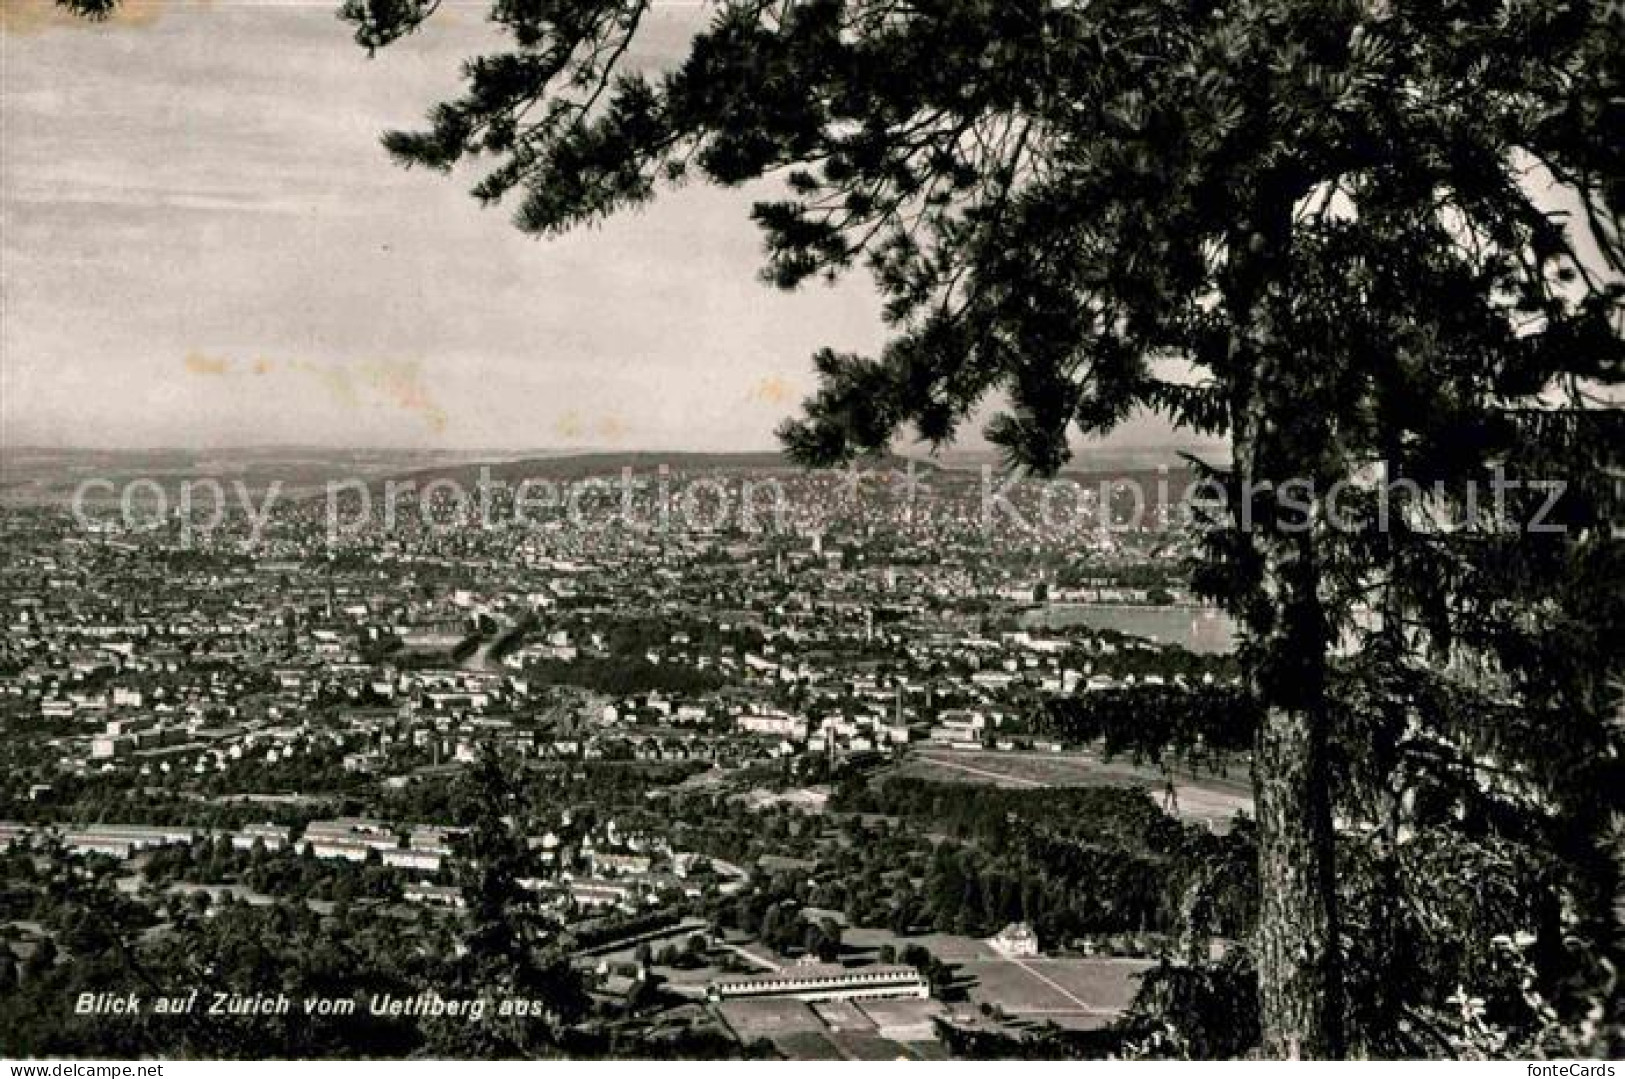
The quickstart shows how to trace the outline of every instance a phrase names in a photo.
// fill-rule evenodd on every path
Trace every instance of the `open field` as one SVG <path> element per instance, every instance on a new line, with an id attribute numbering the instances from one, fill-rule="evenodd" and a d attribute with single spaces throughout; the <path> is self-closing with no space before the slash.
<path id="1" fill-rule="evenodd" d="M 971 983 L 965 987 L 971 1002 L 1000 1006 L 1007 1016 L 1039 1022 L 1051 1021 L 1061 1026 L 1078 1029 L 1094 1029 L 1111 1021 L 1131 1003 L 1138 986 L 1137 976 L 1152 964 L 1129 959 L 1077 958 L 971 960 L 959 965 L 956 974 Z"/>
<path id="2" fill-rule="evenodd" d="M 895 1000 L 891 1001 L 866 1001 L 857 1005 L 881 1036 L 899 1042 L 916 1043 L 931 1042 L 935 1040 L 934 1019 L 946 1013 L 946 1009 L 940 1002 L 932 1000 Z"/>
<path id="3" fill-rule="evenodd" d="M 807 1031 L 774 1036 L 770 1040 L 781 1055 L 791 1061 L 836 1061 L 848 1059 L 838 1046 L 832 1041 L 830 1036 L 818 1031 Z"/>
<path id="4" fill-rule="evenodd" d="M 672 992 L 696 999 L 702 999 L 710 982 L 725 973 L 716 967 L 704 966 L 687 969 L 655 965 L 650 967 L 651 972 L 662 979 L 665 986 Z"/>
<path id="5" fill-rule="evenodd" d="M 900 936 L 884 928 L 871 928 L 853 927 L 844 930 L 842 934 L 843 948 L 864 952 L 876 952 L 884 945 L 892 945 L 899 953 L 909 945 L 920 945 L 943 961 L 949 963 L 961 962 L 970 959 L 999 959 L 999 954 L 983 941 L 975 938 L 943 933 L 916 934 L 907 936 Z"/>
<path id="6" fill-rule="evenodd" d="M 903 1045 L 886 1039 L 872 1032 L 850 1032 L 830 1033 L 827 1037 L 835 1046 L 845 1059 L 854 1060 L 883 1061 L 915 1058 L 913 1054 Z"/>
<path id="7" fill-rule="evenodd" d="M 745 1041 L 803 1033 L 818 1033 L 826 1028 L 809 1005 L 799 1000 L 780 998 L 728 1001 L 717 1005 L 718 1012 L 733 1030 Z"/>
<path id="8" fill-rule="evenodd" d="M 725 1002 L 717 1006 L 718 1013 L 743 1042 L 765 1039 L 771 1042 L 777 1051 L 790 1060 L 888 1060 L 918 1058 L 921 1051 L 882 1036 L 865 1013 L 852 1003 L 813 1004 L 781 999 Z"/>
<path id="9" fill-rule="evenodd" d="M 1169 779 L 1154 767 L 1137 765 L 1127 760 L 1102 761 L 1096 754 L 1084 752 L 1056 753 L 934 749 L 915 749 L 887 775 L 953 782 L 982 783 L 1014 788 L 1117 785 L 1144 787 L 1179 818 L 1223 829 L 1237 811 L 1252 810 L 1251 789 L 1244 771 L 1224 777 L 1210 775 L 1192 776 L 1180 769 L 1173 775 L 1171 800 L 1168 796 Z"/>
<path id="10" fill-rule="evenodd" d="M 833 1031 L 847 1031 L 872 1034 L 875 1030 L 875 1024 L 853 1001 L 831 1001 L 812 1004 L 814 1011 L 823 1023 Z"/>

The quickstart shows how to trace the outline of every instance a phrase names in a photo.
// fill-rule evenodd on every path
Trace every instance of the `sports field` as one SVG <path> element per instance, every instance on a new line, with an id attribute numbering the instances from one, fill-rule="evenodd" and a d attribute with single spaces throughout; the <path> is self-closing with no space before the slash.
<path id="1" fill-rule="evenodd" d="M 950 782 L 981 783 L 1016 788 L 1116 785 L 1142 786 L 1170 811 L 1181 818 L 1223 829 L 1238 810 L 1252 811 L 1251 786 L 1243 770 L 1224 777 L 1205 774 L 1194 777 L 1179 769 L 1171 779 L 1152 766 L 1140 766 L 1123 759 L 1107 762 L 1088 752 L 1047 753 L 1043 752 L 934 749 L 924 747 L 913 750 L 888 774 Z"/>
<path id="2" fill-rule="evenodd" d="M 1007 1016 L 1041 1022 L 1050 1021 L 1066 1028 L 1093 1029 L 1114 1020 L 1131 1002 L 1138 987 L 1137 976 L 1151 965 L 1145 961 L 1079 957 L 1053 958 L 966 960 L 955 973 L 968 980 L 967 993 L 973 1003 L 999 1006 Z"/>

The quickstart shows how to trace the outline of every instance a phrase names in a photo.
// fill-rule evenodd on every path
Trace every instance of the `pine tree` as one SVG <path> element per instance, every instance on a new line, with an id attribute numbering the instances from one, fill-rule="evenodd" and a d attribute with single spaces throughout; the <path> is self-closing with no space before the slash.
<path id="1" fill-rule="evenodd" d="M 478 1058 L 539 1055 L 554 1052 L 566 1025 L 584 1013 L 585 997 L 579 975 L 570 966 L 535 895 L 523 882 L 540 874 L 524 829 L 528 806 L 522 770 L 489 747 L 479 755 L 465 780 L 466 801 L 473 811 L 470 826 L 456 844 L 454 869 L 464 903 L 463 950 L 452 971 L 463 992 L 488 998 L 491 1011 L 479 1025 L 457 1020 L 434 1030 L 430 1041 L 440 1053 Z M 545 1002 L 546 1014 L 504 1018 L 493 1013 L 503 1001 Z"/>

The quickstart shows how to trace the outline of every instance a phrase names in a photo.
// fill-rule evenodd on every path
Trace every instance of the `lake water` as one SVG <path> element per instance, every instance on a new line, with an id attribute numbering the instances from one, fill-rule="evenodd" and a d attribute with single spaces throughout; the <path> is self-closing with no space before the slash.
<path id="1" fill-rule="evenodd" d="M 1229 616 L 1216 608 L 1131 606 L 1100 604 L 1051 604 L 1026 612 L 1022 617 L 1022 625 L 1032 628 L 1062 628 L 1076 626 L 1112 630 L 1148 639 L 1162 644 L 1179 645 L 1194 653 L 1221 654 L 1234 651 L 1236 643 L 1235 626 Z"/>

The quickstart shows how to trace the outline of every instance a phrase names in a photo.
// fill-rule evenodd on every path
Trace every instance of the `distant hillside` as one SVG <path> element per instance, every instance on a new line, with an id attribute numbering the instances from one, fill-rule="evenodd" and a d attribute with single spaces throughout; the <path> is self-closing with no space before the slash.
<path id="1" fill-rule="evenodd" d="M 799 473 L 807 470 L 776 452 L 714 452 L 594 451 L 578 453 L 561 453 L 515 459 L 441 463 L 401 473 L 395 478 L 425 483 L 444 478 L 468 485 L 477 484 L 482 468 L 489 468 L 492 480 L 512 484 L 526 478 L 564 483 L 589 478 L 615 478 L 628 468 L 639 477 L 655 476 L 663 465 L 672 475 L 720 472 L 757 472 Z M 1194 477 L 1189 462 L 1172 451 L 1146 451 L 1132 455 L 1081 455 L 1061 470 L 1062 478 L 1087 485 L 1125 480 L 1153 488 L 1160 479 L 1177 491 Z M 911 462 L 917 472 L 979 477 L 982 466 L 989 465 L 997 476 L 1004 472 L 995 454 L 945 454 L 939 457 L 891 453 L 879 457 L 859 459 L 859 468 L 873 471 L 906 470 Z"/>
<path id="2" fill-rule="evenodd" d="M 450 480 L 472 491 L 486 468 L 493 481 L 513 487 L 525 479 L 563 484 L 590 478 L 616 480 L 627 470 L 640 480 L 654 480 L 664 466 L 674 479 L 707 474 L 775 474 L 786 477 L 805 471 L 778 452 L 534 451 L 516 457 L 500 452 L 282 447 L 211 450 L 101 450 L 11 449 L 0 455 L 0 504 L 66 504 L 81 483 L 90 479 L 112 484 L 89 490 L 90 503 L 116 501 L 125 485 L 139 479 L 157 482 L 172 503 L 182 483 L 212 479 L 234 491 L 239 482 L 258 498 L 273 482 L 280 484 L 282 496 L 298 500 L 323 497 L 327 484 L 360 479 L 375 483 L 390 480 L 414 482 L 420 487 L 436 480 Z M 1161 483 L 1177 496 L 1192 478 L 1188 463 L 1169 450 L 1128 456 L 1082 453 L 1062 471 L 1063 479 L 1089 486 L 1124 481 L 1140 485 L 1152 499 Z M 979 486 L 984 464 L 1002 478 L 1003 468 L 994 453 L 948 451 L 939 456 L 895 453 L 859 461 L 863 470 L 884 473 L 912 469 L 923 478 L 935 474 L 948 490 Z"/>
<path id="3" fill-rule="evenodd" d="M 89 504 L 117 501 L 124 487 L 138 480 L 155 482 L 173 504 L 182 485 L 211 480 L 234 492 L 238 483 L 258 498 L 275 482 L 283 495 L 293 498 L 322 492 L 328 483 L 356 479 L 375 479 L 416 469 L 453 466 L 462 462 L 491 459 L 495 454 L 466 451 L 378 449 L 342 449 L 294 446 L 211 449 L 68 449 L 17 447 L 0 448 L 0 503 L 14 505 L 66 505 L 84 482 L 96 484 L 85 491 Z"/>
<path id="4" fill-rule="evenodd" d="M 1182 454 L 1187 453 L 1214 464 L 1225 464 L 1229 455 L 1228 447 L 1220 444 L 1171 443 L 1157 446 L 1109 448 L 1090 447 L 1078 448 L 1060 472 L 1066 476 L 1138 473 L 1166 468 L 1173 472 L 1182 472 L 1189 466 Z M 947 448 L 935 460 L 944 467 L 977 470 L 986 465 L 998 469 L 1002 463 L 1002 451 L 983 447 Z"/>
<path id="5" fill-rule="evenodd" d="M 806 470 L 777 452 L 722 453 L 634 451 L 620 452 L 607 451 L 514 460 L 461 463 L 414 470 L 395 478 L 424 484 L 444 479 L 471 487 L 479 482 L 482 469 L 488 469 L 491 480 L 512 485 L 525 479 L 566 483 L 591 478 L 616 478 L 628 469 L 639 478 L 654 478 L 664 466 L 673 476 L 725 472 L 765 472 L 798 473 Z M 865 459 L 861 466 L 866 469 L 906 469 L 910 460 L 896 454 L 876 459 Z M 914 460 L 916 470 L 931 471 L 937 467 L 925 460 Z"/>

